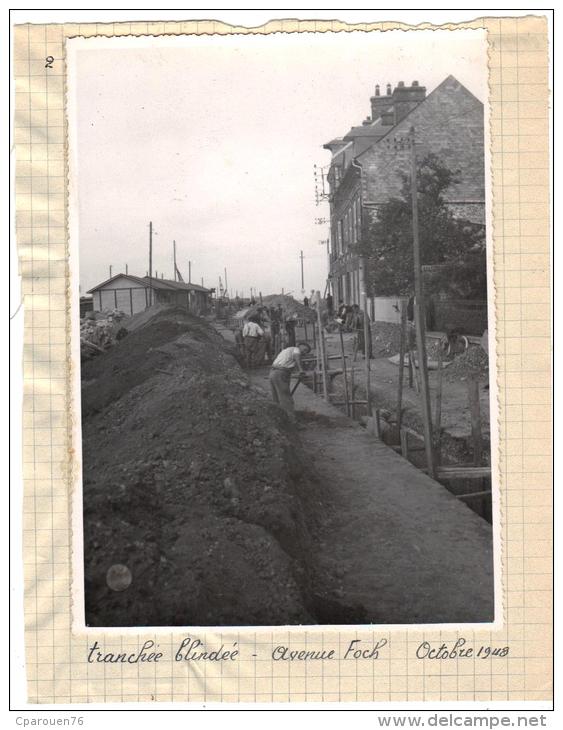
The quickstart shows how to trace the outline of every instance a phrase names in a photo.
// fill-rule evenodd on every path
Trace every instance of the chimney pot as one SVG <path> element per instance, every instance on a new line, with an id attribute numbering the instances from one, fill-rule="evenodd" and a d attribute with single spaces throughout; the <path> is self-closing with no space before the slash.
<path id="1" fill-rule="evenodd" d="M 412 82 L 412 87 L 417 87 L 419 86 L 419 82 L 416 80 Z"/>
<path id="2" fill-rule="evenodd" d="M 388 83 L 386 88 L 386 92 L 389 97 L 391 94 L 391 90 L 392 88 L 390 83 Z"/>
<path id="3" fill-rule="evenodd" d="M 378 83 L 375 87 L 375 96 L 380 96 L 380 87 Z"/>
<path id="4" fill-rule="evenodd" d="M 398 87 L 401 88 L 405 87 L 404 86 L 404 81 L 399 81 L 398 83 Z"/>

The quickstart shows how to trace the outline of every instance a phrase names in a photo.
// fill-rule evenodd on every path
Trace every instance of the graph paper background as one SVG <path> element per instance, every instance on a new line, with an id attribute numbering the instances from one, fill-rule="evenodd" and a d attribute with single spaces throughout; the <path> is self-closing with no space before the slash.
<path id="1" fill-rule="evenodd" d="M 351 630 L 301 629 L 247 632 L 189 632 L 214 646 L 238 641 L 242 659 L 224 667 L 173 662 L 174 652 L 185 633 L 73 635 L 71 628 L 71 465 L 70 336 L 66 212 L 65 39 L 75 36 L 103 36 L 251 32 L 214 22 L 20 25 L 14 31 L 16 182 L 16 223 L 25 305 L 23 449 L 24 492 L 23 515 L 26 662 L 30 703 L 56 703 L 161 701 L 298 702 L 308 701 L 547 700 L 551 698 L 552 545 L 549 218 L 548 58 L 546 18 L 537 17 L 486 18 L 452 27 L 486 28 L 489 45 L 494 238 L 493 252 L 498 362 L 500 496 L 504 614 L 501 628 L 491 631 Z M 276 645 L 290 643 L 292 649 L 338 648 L 341 656 L 352 639 L 376 640 L 385 637 L 390 643 L 378 661 L 272 662 L 269 654 Z M 462 634 L 472 645 L 511 646 L 508 658 L 438 661 L 416 660 L 415 649 L 422 640 L 453 640 Z M 108 651 L 137 650 L 148 637 L 157 641 L 166 658 L 156 665 L 96 665 L 87 663 L 87 648 L 96 640 Z M 338 22 L 276 21 L 252 32 L 344 30 L 381 30 L 408 26 L 392 23 L 350 26 Z M 47 56 L 54 57 L 53 69 L 45 68 Z"/>

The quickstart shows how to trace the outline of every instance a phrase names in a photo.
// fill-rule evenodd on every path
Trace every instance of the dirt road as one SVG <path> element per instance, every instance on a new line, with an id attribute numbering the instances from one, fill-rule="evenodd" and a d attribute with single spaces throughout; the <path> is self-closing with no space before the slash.
<path id="1" fill-rule="evenodd" d="M 490 526 L 439 484 L 430 479 L 393 451 L 302 385 L 296 391 L 295 398 L 303 447 L 323 485 L 322 499 L 331 507 L 331 517 L 321 528 L 314 546 L 319 573 L 324 576 L 328 602 L 334 601 L 362 609 L 364 623 L 425 623 L 482 622 L 493 620 L 493 581 L 492 534 Z M 267 391 L 267 371 L 255 372 L 250 377 Z"/>

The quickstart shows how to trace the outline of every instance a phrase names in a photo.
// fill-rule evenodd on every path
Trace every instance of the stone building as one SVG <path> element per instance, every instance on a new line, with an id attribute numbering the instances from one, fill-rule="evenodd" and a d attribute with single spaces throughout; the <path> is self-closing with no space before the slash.
<path id="1" fill-rule="evenodd" d="M 425 88 L 415 81 L 409 86 L 400 81 L 393 91 L 389 84 L 383 96 L 378 85 L 371 100 L 371 114 L 360 126 L 352 127 L 344 137 L 335 139 L 324 145 L 332 154 L 328 177 L 330 193 L 331 253 L 330 280 L 333 297 L 349 304 L 361 302 L 361 293 L 364 288 L 362 262 L 356 251 L 362 232 L 362 221 L 377 215 L 377 208 L 401 192 L 402 174 L 409 171 L 409 150 L 401 150 L 395 141 L 406 137 L 414 127 L 417 159 L 422 160 L 428 153 L 435 153 L 448 168 L 459 171 L 459 182 L 449 188 L 444 197 L 457 217 L 480 223 L 485 223 L 484 129 L 484 105 L 451 74 L 427 96 Z M 370 300 L 370 313 L 373 320 L 397 321 L 397 298 L 378 297 L 377 292 Z"/>

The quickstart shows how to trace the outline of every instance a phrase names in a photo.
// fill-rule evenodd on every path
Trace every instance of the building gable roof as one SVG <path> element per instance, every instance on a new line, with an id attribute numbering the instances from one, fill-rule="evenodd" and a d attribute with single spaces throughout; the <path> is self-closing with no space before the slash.
<path id="1" fill-rule="evenodd" d="M 364 149 L 357 157 L 361 157 L 364 153 L 368 152 L 371 147 L 390 136 L 392 132 L 396 130 L 398 126 L 403 126 L 405 121 L 410 118 L 412 119 L 421 108 L 428 105 L 429 100 L 433 101 L 435 97 L 439 95 L 446 88 L 454 83 L 456 84 L 456 90 L 462 93 L 475 101 L 477 105 L 483 106 L 482 102 L 476 97 L 452 75 L 450 74 L 429 94 L 415 107 L 411 110 L 398 122 L 394 125 L 386 128 L 387 131 L 372 145 Z"/>
<path id="2" fill-rule="evenodd" d="M 210 290 L 196 284 L 181 282 L 176 282 L 172 280 L 163 279 L 159 279 L 155 277 L 139 277 L 128 274 L 119 273 L 93 287 L 86 293 L 90 294 L 103 288 L 117 279 L 122 278 L 128 279 L 134 284 L 143 288 L 148 288 L 152 286 L 151 288 L 166 291 L 175 291 L 179 290 L 194 291 L 209 293 Z"/>
<path id="3" fill-rule="evenodd" d="M 90 289 L 87 293 L 92 293 L 98 290 L 104 288 L 108 284 L 120 278 L 124 278 L 129 280 L 133 283 L 144 288 L 148 285 L 145 280 L 139 277 L 134 276 L 129 274 L 118 273 Z"/>

